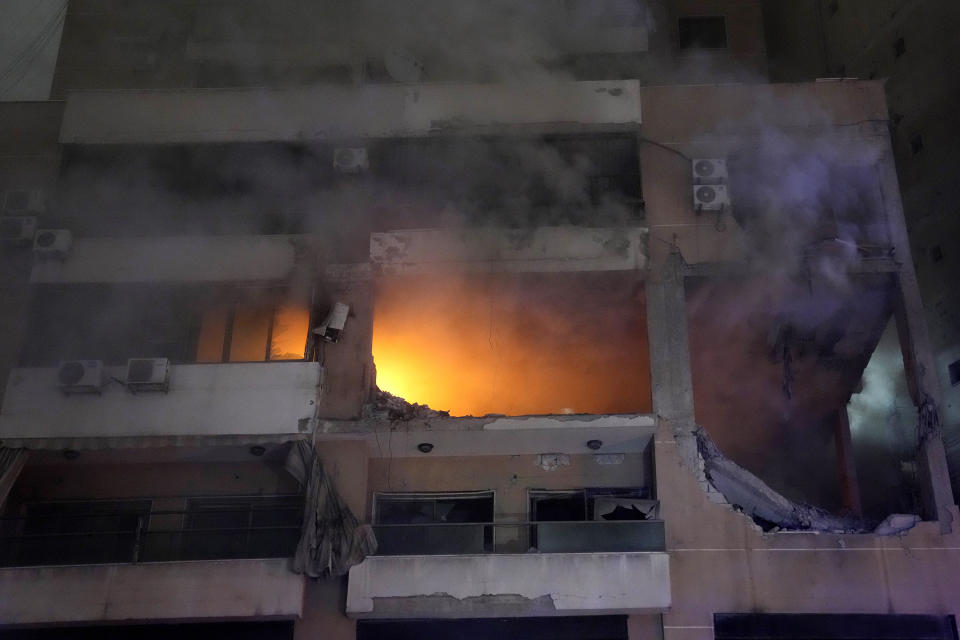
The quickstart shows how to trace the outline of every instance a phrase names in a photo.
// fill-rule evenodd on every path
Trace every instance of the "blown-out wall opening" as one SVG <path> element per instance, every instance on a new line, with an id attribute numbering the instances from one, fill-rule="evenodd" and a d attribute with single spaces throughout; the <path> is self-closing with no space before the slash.
<path id="1" fill-rule="evenodd" d="M 650 412 L 652 408 L 644 288 L 634 272 L 607 272 L 599 273 L 519 273 L 395 276 L 383 278 L 376 287 L 373 348 L 378 387 L 405 399 L 458 415 L 606 414 Z"/>

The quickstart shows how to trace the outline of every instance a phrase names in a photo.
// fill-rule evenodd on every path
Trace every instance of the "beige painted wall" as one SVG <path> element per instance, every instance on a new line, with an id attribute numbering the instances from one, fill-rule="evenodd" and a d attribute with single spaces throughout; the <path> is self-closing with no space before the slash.
<path id="1" fill-rule="evenodd" d="M 746 516 L 709 500 L 691 470 L 683 464 L 668 424 L 664 423 L 655 440 L 655 456 L 662 515 L 667 524 L 667 547 L 671 557 L 672 610 L 664 616 L 665 639 L 711 639 L 714 612 L 811 613 L 848 613 L 960 615 L 960 533 L 940 537 L 937 522 L 922 523 L 904 537 L 794 533 L 765 534 Z"/>
<path id="2" fill-rule="evenodd" d="M 495 490 L 495 520 L 527 520 L 527 490 L 532 488 L 541 489 L 574 489 L 588 487 L 612 487 L 649 486 L 652 471 L 643 454 L 626 454 L 623 463 L 618 465 L 600 465 L 591 455 L 570 455 L 570 466 L 562 466 L 553 471 L 546 471 L 536 464 L 536 457 L 531 455 L 500 457 L 474 457 L 371 459 L 369 468 L 370 510 L 373 492 L 458 491 Z"/>

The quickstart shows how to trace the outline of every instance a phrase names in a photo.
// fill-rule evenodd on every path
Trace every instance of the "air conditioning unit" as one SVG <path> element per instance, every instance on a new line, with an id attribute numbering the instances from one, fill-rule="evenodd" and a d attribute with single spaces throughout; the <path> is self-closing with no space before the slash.
<path id="1" fill-rule="evenodd" d="M 366 148 L 359 147 L 357 148 L 338 148 L 334 150 L 333 159 L 334 168 L 341 173 L 359 173 L 369 169 L 369 160 Z"/>
<path id="2" fill-rule="evenodd" d="M 691 161 L 694 180 L 695 184 L 716 184 L 725 182 L 728 177 L 727 167 L 725 159 L 714 159 L 694 159 Z"/>
<path id="3" fill-rule="evenodd" d="M 37 231 L 33 243 L 35 255 L 39 258 L 46 259 L 65 259 L 69 253 L 72 246 L 72 234 L 69 230 L 59 229 L 42 229 Z"/>
<path id="4" fill-rule="evenodd" d="M 34 240 L 37 227 L 37 219 L 32 216 L 17 216 L 13 217 L 0 217 L 0 234 L 3 244 L 10 246 L 30 246 Z"/>
<path id="5" fill-rule="evenodd" d="M 133 358 L 128 360 L 126 371 L 125 384 L 130 391 L 158 391 L 167 392 L 169 388 L 169 375 L 170 367 L 168 358 Z"/>
<path id="6" fill-rule="evenodd" d="M 41 214 L 46 212 L 46 201 L 45 192 L 41 190 L 11 190 L 3 193 L 2 208 L 3 215 L 21 216 L 28 214 Z"/>
<path id="7" fill-rule="evenodd" d="M 730 201 L 727 190 L 726 185 L 695 185 L 693 188 L 693 195 L 694 205 L 697 211 L 721 211 L 730 207 Z"/>
<path id="8" fill-rule="evenodd" d="M 61 391 L 66 394 L 94 393 L 101 394 L 104 383 L 104 372 L 102 360 L 73 360 L 71 361 L 62 361 L 58 367 L 57 378 L 58 385 Z"/>

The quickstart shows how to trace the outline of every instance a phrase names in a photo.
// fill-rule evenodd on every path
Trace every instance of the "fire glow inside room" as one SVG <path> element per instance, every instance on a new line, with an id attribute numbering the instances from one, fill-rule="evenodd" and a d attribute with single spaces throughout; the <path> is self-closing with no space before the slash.
<path id="1" fill-rule="evenodd" d="M 373 350 L 379 388 L 413 402 L 460 416 L 495 414 L 513 415 L 646 413 L 651 411 L 649 356 L 643 284 L 633 272 L 585 272 L 581 273 L 488 273 L 389 276 L 378 282 L 374 317 Z"/>

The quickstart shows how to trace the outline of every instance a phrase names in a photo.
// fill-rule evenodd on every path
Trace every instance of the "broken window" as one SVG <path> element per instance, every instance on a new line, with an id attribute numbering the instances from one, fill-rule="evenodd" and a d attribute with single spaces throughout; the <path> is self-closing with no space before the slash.
<path id="1" fill-rule="evenodd" d="M 579 413 L 600 414 L 646 412 L 651 410 L 649 355 L 643 286 L 632 272 L 587 272 L 556 274 L 504 274 L 397 277 L 381 280 L 376 291 L 373 343 L 377 385 L 386 392 L 457 415 L 509 414 L 514 415 Z"/>
<path id="2" fill-rule="evenodd" d="M 649 499 L 648 490 L 638 487 L 623 488 L 591 488 L 562 491 L 530 490 L 529 495 L 529 546 L 542 552 L 577 552 L 654 550 L 662 548 L 663 542 L 662 522 L 639 522 L 656 520 L 657 502 Z"/>
<path id="3" fill-rule="evenodd" d="M 374 519 L 378 542 L 378 553 L 383 555 L 414 554 L 477 553 L 493 550 L 493 519 L 494 495 L 492 491 L 458 493 L 425 493 L 379 494 L 375 495 Z"/>

